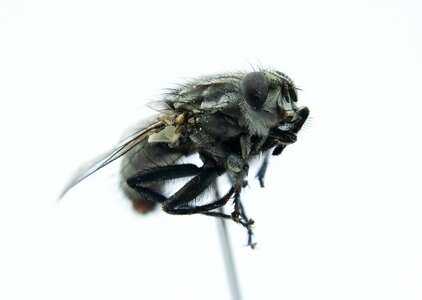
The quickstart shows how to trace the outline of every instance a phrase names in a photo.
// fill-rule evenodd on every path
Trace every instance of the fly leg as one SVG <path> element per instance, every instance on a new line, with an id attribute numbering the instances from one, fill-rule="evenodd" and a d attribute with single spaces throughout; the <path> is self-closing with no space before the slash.
<path id="1" fill-rule="evenodd" d="M 181 165 L 176 165 L 159 167 L 140 172 L 127 180 L 127 184 L 148 200 L 161 204 L 164 211 L 170 214 L 183 215 L 200 213 L 212 210 L 226 204 L 234 192 L 234 187 L 223 197 L 205 205 L 196 206 L 189 204 L 204 192 L 216 179 L 222 172 L 221 168 L 204 166 L 200 168 L 193 164 L 183 164 Z M 191 180 L 186 183 L 181 189 L 168 198 L 161 194 L 154 191 L 146 186 L 151 183 L 165 181 L 190 176 L 194 176 Z"/>
<path id="2" fill-rule="evenodd" d="M 264 160 L 261 165 L 256 175 L 256 178 L 258 178 L 260 185 L 261 188 L 264 188 L 264 178 L 267 170 L 269 157 L 269 154 L 266 154 Z"/>
<path id="3" fill-rule="evenodd" d="M 149 200 L 162 204 L 162 209 L 169 214 L 180 215 L 196 214 L 200 213 L 211 216 L 234 220 L 236 222 L 244 226 L 248 231 L 248 243 L 252 248 L 255 244 L 252 241 L 252 230 L 253 220 L 247 218 L 240 200 L 240 194 L 249 167 L 246 161 L 236 156 L 229 156 L 227 163 L 227 168 L 233 172 L 232 183 L 232 187 L 222 198 L 218 198 L 210 203 L 203 205 L 193 205 L 192 202 L 208 189 L 225 170 L 217 167 L 206 164 L 200 168 L 192 164 L 187 164 L 159 167 L 140 172 L 127 180 L 128 185 Z M 175 193 L 168 198 L 146 187 L 149 183 L 158 182 L 191 176 L 195 176 Z M 235 209 L 231 215 L 211 211 L 217 208 L 224 206 L 230 199 L 234 194 L 234 201 Z"/>
<path id="4" fill-rule="evenodd" d="M 256 244 L 256 242 L 253 242 L 253 233 L 254 235 L 252 228 L 255 222 L 253 219 L 247 217 L 244 207 L 241 201 L 239 196 L 238 202 L 240 213 L 242 217 L 243 221 L 247 226 L 244 228 L 247 228 L 248 236 L 248 246 L 249 246 L 253 249 L 255 248 Z"/>
<path id="5" fill-rule="evenodd" d="M 170 180 L 175 179 L 197 175 L 202 169 L 193 164 L 181 164 L 179 165 L 175 165 L 165 166 L 149 169 L 138 173 L 128 179 L 127 182 L 128 185 L 135 190 L 145 198 L 153 202 L 163 204 L 167 199 L 166 197 L 148 188 L 148 184 Z"/>
<path id="6" fill-rule="evenodd" d="M 247 162 L 239 156 L 231 154 L 227 158 L 224 168 L 215 166 L 212 161 L 203 156 L 204 164 L 201 172 L 193 178 L 178 191 L 163 203 L 163 210 L 170 214 L 184 215 L 208 212 L 226 204 L 233 194 L 235 198 L 239 197 L 245 179 L 249 169 L 249 166 Z M 232 186 L 227 194 L 220 199 L 218 198 L 210 203 L 205 205 L 193 205 L 192 202 L 214 183 L 218 177 L 226 171 L 232 172 Z M 233 216 L 231 218 L 238 223 L 238 219 Z"/>
<path id="7" fill-rule="evenodd" d="M 233 201 L 234 205 L 234 210 L 231 215 L 231 219 L 232 219 L 236 222 L 241 224 L 246 228 L 248 235 L 248 241 L 247 245 L 251 247 L 251 248 L 255 248 L 256 244 L 253 240 L 253 232 L 252 228 L 255 222 L 253 219 L 247 217 L 244 207 L 241 201 L 240 196 L 239 194 L 236 194 Z"/>
<path id="8" fill-rule="evenodd" d="M 253 219 L 248 219 L 244 211 L 244 208 L 239 199 L 239 203 L 241 214 L 243 217 L 236 220 L 234 221 L 240 224 L 247 230 L 248 238 L 247 246 L 249 246 L 253 249 L 255 248 L 256 244 L 257 243 L 253 241 L 253 235 L 254 235 L 252 227 L 253 227 L 254 221 Z M 234 220 L 232 213 L 231 215 L 216 211 L 210 211 L 206 212 L 201 213 L 208 216 L 210 216 L 220 218 L 228 220 Z"/>
<path id="9" fill-rule="evenodd" d="M 221 175 L 221 169 L 214 167 L 203 167 L 202 171 L 188 182 L 178 191 L 167 199 L 163 204 L 163 210 L 169 214 L 182 215 L 194 214 L 207 212 L 225 205 L 234 193 L 235 191 L 234 187 L 231 188 L 226 195 L 219 199 L 217 199 L 208 204 L 195 206 L 191 204 L 195 199 L 201 195 L 204 191 L 208 189 L 211 184 L 214 183 L 217 177 Z"/>
<path id="10" fill-rule="evenodd" d="M 247 174 L 249 167 L 248 163 L 243 159 L 236 155 L 232 154 L 228 156 L 224 167 L 218 167 L 208 158 L 204 156 L 201 158 L 204 162 L 201 172 L 184 185 L 181 189 L 171 196 L 164 202 L 162 207 L 164 211 L 170 214 L 183 215 L 201 213 L 210 211 L 225 205 L 231 197 L 231 195 L 239 195 L 243 186 L 243 182 Z M 233 181 L 232 186 L 227 194 L 220 199 L 217 199 L 208 204 L 202 205 L 195 205 L 191 203 L 197 198 L 216 181 L 216 179 L 226 171 L 229 171 L 233 173 Z"/>
<path id="11" fill-rule="evenodd" d="M 245 179 L 248 173 L 249 167 L 248 163 L 243 159 L 239 157 L 234 155 L 230 155 L 227 160 L 227 168 L 233 173 L 229 177 L 235 190 L 233 203 L 234 205 L 234 210 L 229 217 L 231 219 L 245 227 L 248 233 L 248 246 L 255 247 L 256 243 L 253 243 L 252 238 L 253 234 L 252 227 L 254 221 L 246 216 L 246 214 L 240 198 L 240 193 L 242 189 L 245 185 Z M 216 212 L 216 217 L 219 213 L 221 217 L 226 218 L 225 214 L 221 215 L 219 212 Z"/>

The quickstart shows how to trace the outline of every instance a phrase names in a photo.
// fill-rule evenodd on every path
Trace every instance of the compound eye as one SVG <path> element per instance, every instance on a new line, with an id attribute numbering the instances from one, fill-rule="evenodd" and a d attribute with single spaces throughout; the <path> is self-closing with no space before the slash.
<path id="1" fill-rule="evenodd" d="M 265 102 L 267 98 L 269 90 L 269 80 L 263 72 L 252 72 L 245 76 L 240 85 L 242 95 L 246 102 L 255 109 L 259 109 Z"/>

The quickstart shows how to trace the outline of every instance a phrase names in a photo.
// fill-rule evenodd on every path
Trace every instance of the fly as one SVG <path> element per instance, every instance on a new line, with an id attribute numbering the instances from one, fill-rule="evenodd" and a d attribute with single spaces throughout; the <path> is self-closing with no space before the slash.
<path id="1" fill-rule="evenodd" d="M 239 72 L 202 77 L 171 90 L 155 103 L 161 105 L 160 114 L 136 131 L 110 151 L 80 169 L 64 190 L 63 195 L 81 181 L 118 158 L 122 158 L 120 173 L 121 188 L 132 203 L 134 209 L 140 213 L 148 213 L 158 205 L 167 213 L 177 215 L 202 214 L 232 220 L 244 226 L 248 232 L 248 245 L 254 247 L 252 227 L 254 221 L 246 216 L 240 197 L 242 189 L 246 186 L 250 163 L 253 158 L 260 156 L 264 157 L 256 176 L 262 188 L 270 154 L 279 156 L 288 144 L 296 143 L 297 135 L 308 117 L 310 110 L 306 107 L 297 107 L 297 89 L 291 79 L 283 73 L 275 70 L 261 70 L 249 73 Z M 198 199 L 211 187 L 217 188 L 217 179 L 225 174 L 230 180 L 230 189 L 221 196 L 216 196 L 206 204 L 199 204 Z M 170 196 L 164 196 L 164 187 L 166 183 L 179 178 L 189 179 L 184 185 Z M 182 159 L 198 153 L 203 165 L 181 162 Z M 229 215 L 215 209 L 226 206 L 229 201 L 233 201 L 233 212 Z"/>

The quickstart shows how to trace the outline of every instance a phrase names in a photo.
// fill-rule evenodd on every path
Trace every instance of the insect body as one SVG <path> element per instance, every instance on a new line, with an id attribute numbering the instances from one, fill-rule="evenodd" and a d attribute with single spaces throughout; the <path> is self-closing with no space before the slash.
<path id="1" fill-rule="evenodd" d="M 297 107 L 297 90 L 291 79 L 281 72 L 270 70 L 262 70 L 258 72 L 221 74 L 198 79 L 172 90 L 161 99 L 162 112 L 159 116 L 145 126 L 135 132 L 115 148 L 81 170 L 65 189 L 64 193 L 85 178 L 118 158 L 123 156 L 120 174 L 122 189 L 138 212 L 145 213 L 152 210 L 156 205 L 161 205 L 163 210 L 170 214 L 183 215 L 200 213 L 213 216 L 232 219 L 246 227 L 249 233 L 249 244 L 253 246 L 250 227 L 254 222 L 246 217 L 240 199 L 240 194 L 246 183 L 250 162 L 255 156 L 264 155 L 264 160 L 257 175 L 262 187 L 269 154 L 279 155 L 287 145 L 295 142 L 297 134 L 309 115 L 308 107 Z M 216 183 L 217 178 L 224 174 L 229 177 L 231 184 L 229 191 L 205 204 L 198 204 L 197 199 Z M 163 196 L 164 185 L 171 180 L 180 178 L 191 178 L 179 190 L 169 196 Z M 214 210 L 223 206 L 231 199 L 234 203 L 234 211 L 230 216 Z M 181 159 L 196 153 L 200 155 L 202 166 L 182 162 Z"/>

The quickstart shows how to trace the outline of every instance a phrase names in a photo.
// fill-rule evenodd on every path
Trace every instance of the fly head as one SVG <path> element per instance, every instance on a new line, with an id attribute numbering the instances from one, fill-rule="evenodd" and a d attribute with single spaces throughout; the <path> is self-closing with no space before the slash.
<path id="1" fill-rule="evenodd" d="M 241 99 L 239 104 L 241 113 L 239 120 L 241 125 L 245 124 L 251 140 L 257 142 L 253 146 L 255 154 L 273 147 L 283 147 L 296 141 L 296 136 L 308 117 L 310 110 L 306 107 L 298 107 L 297 102 L 298 102 L 297 89 L 291 79 L 286 75 L 278 71 L 267 70 L 267 71 L 252 72 L 245 75 L 239 84 Z"/>

